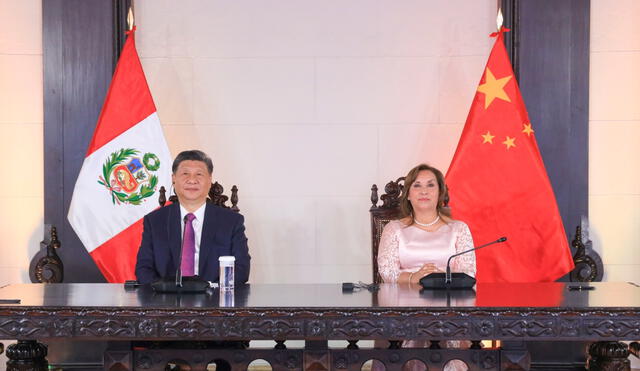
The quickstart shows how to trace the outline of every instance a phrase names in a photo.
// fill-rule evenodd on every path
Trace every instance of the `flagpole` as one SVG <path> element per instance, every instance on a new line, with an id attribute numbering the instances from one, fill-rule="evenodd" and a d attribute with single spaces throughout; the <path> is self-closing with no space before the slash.
<path id="1" fill-rule="evenodd" d="M 127 16 L 127 21 L 128 29 L 130 32 L 133 28 L 135 24 L 134 22 L 133 7 L 133 3 L 129 8 Z"/>

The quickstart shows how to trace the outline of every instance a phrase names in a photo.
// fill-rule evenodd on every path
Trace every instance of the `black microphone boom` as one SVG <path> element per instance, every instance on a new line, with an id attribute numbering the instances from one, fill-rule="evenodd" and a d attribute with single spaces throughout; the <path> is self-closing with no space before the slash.
<path id="1" fill-rule="evenodd" d="M 182 276 L 181 265 L 184 246 L 184 239 L 186 232 L 187 227 L 186 225 L 188 221 L 188 217 L 186 214 L 183 219 L 183 233 L 181 242 L 180 251 L 177 267 L 175 279 L 175 283 L 176 287 L 182 287 L 183 285 L 182 280 L 183 282 Z"/>
<path id="2" fill-rule="evenodd" d="M 506 237 L 502 237 L 496 240 L 471 249 L 466 250 L 452 255 L 448 258 L 446 269 L 446 273 L 432 273 L 420 279 L 420 284 L 426 289 L 470 289 L 476 284 L 476 279 L 464 273 L 457 272 L 451 273 L 450 264 L 452 258 L 498 243 L 506 242 L 507 238 Z"/>

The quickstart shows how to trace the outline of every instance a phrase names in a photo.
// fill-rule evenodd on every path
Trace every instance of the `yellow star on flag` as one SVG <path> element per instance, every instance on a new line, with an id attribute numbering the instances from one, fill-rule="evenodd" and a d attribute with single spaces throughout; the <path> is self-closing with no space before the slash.
<path id="1" fill-rule="evenodd" d="M 506 140 L 501 144 L 505 144 L 507 150 L 511 148 L 509 147 L 515 147 L 515 139 L 517 138 L 512 138 L 508 136 L 506 136 Z"/>
<path id="2" fill-rule="evenodd" d="M 510 99 L 504 90 L 504 87 L 508 82 L 511 79 L 512 75 L 507 76 L 499 79 L 496 79 L 490 69 L 487 67 L 485 75 L 485 83 L 478 86 L 477 92 L 478 91 L 485 94 L 485 102 L 484 106 L 486 110 L 489 105 L 493 102 L 495 98 L 499 98 L 510 103 Z"/>
<path id="3" fill-rule="evenodd" d="M 531 126 L 531 123 L 525 123 L 527 124 L 523 124 L 524 129 L 521 131 L 526 134 L 530 137 L 531 133 L 534 133 L 534 131 Z"/>
<path id="4" fill-rule="evenodd" d="M 495 136 L 490 134 L 490 133 L 488 130 L 487 133 L 480 136 L 484 137 L 483 138 L 483 144 L 486 143 L 494 144 L 493 143 L 492 141 Z"/>

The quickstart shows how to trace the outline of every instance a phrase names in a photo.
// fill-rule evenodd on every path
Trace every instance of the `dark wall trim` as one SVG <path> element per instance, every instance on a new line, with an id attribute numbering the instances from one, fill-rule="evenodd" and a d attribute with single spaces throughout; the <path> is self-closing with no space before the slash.
<path id="1" fill-rule="evenodd" d="M 113 22 L 114 26 L 113 41 L 113 67 L 114 71 L 123 46 L 126 40 L 126 32 L 129 28 L 127 21 L 127 17 L 129 9 L 132 5 L 132 0 L 116 0 L 112 2 L 113 8 Z"/>
<path id="2" fill-rule="evenodd" d="M 502 0 L 501 10 L 502 10 L 504 20 L 502 24 L 511 31 L 506 33 L 504 38 L 507 51 L 517 80 L 519 81 L 519 37 L 520 25 L 519 16 L 520 18 L 519 8 L 520 0 Z"/>
<path id="3" fill-rule="evenodd" d="M 105 282 L 103 277 L 71 228 L 66 218 L 75 182 L 95 127 L 124 37 L 121 26 L 127 22 L 120 17 L 122 13 L 126 19 L 126 11 L 121 10 L 131 2 L 122 0 L 47 0 L 42 2 L 43 12 L 44 113 L 44 151 L 45 223 L 55 225 L 63 247 L 58 251 L 65 265 L 65 282 Z"/>
<path id="4" fill-rule="evenodd" d="M 590 0 L 502 0 L 505 25 L 513 31 L 506 34 L 506 44 L 511 55 L 521 91 L 537 136 L 538 144 L 551 182 L 553 186 L 569 241 L 574 236 L 576 227 L 580 224 L 581 216 L 588 216 L 588 125 Z"/>

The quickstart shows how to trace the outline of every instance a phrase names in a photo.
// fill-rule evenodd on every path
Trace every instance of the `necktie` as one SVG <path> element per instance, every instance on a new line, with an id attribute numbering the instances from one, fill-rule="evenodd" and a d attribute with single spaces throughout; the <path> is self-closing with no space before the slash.
<path id="1" fill-rule="evenodd" d="M 181 263 L 181 271 L 183 276 L 194 276 L 195 248 L 195 234 L 193 226 L 193 220 L 195 219 L 195 215 L 192 213 L 188 213 L 185 217 L 186 221 L 185 224 L 183 244 L 182 258 Z"/>

